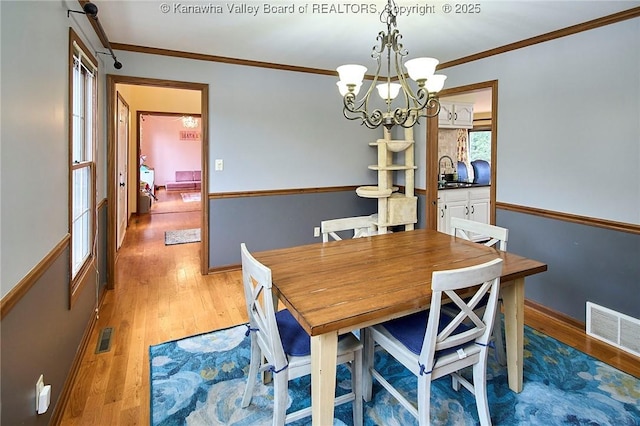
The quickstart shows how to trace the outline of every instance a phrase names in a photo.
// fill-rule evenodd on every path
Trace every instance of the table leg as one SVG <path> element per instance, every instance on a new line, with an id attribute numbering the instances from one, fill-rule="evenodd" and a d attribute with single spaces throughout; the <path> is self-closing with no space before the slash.
<path id="1" fill-rule="evenodd" d="M 514 392 L 521 392 L 523 387 L 523 357 L 524 335 L 524 278 L 520 278 L 511 283 L 501 288 L 501 293 L 504 305 L 507 365 L 509 386 Z"/>
<path id="2" fill-rule="evenodd" d="M 336 381 L 336 371 L 337 345 L 338 337 L 337 332 L 332 332 L 316 336 L 311 336 L 312 376 L 312 423 L 315 426 L 328 425 L 333 425 L 334 413 L 334 404 Z"/>

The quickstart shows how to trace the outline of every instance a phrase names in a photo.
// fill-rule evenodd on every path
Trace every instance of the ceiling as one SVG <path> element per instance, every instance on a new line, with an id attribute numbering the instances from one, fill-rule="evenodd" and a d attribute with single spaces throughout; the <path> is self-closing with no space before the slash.
<path id="1" fill-rule="evenodd" d="M 138 0 L 134 1 L 94 0 L 99 9 L 98 18 L 110 42 L 294 66 L 331 70 L 344 63 L 357 63 L 367 66 L 370 74 L 376 70 L 370 54 L 378 33 L 386 28 L 379 16 L 386 2 L 382 0 L 371 0 L 360 3 L 341 2 L 325 3 L 302 0 L 229 0 L 225 2 L 188 0 L 183 2 L 173 1 Z M 480 9 L 478 13 L 444 13 L 446 7 L 455 7 L 455 3 L 396 0 L 399 6 L 408 8 L 397 19 L 397 27 L 403 36 L 404 47 L 409 51 L 408 57 L 430 56 L 446 62 L 625 10 L 640 6 L 640 0 L 613 1 L 581 0 L 548 1 L 532 0 L 510 1 L 486 0 L 475 3 Z M 265 4 L 283 9 L 266 11 Z"/>

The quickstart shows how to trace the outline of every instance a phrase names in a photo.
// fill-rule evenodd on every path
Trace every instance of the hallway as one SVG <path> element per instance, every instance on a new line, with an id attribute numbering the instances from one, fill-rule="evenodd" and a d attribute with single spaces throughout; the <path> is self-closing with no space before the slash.
<path id="1" fill-rule="evenodd" d="M 184 203 L 179 192 L 167 193 L 162 190 L 157 193 L 161 201 L 153 204 L 150 213 L 132 217 L 123 245 L 119 252 L 116 267 L 115 290 L 106 292 L 97 323 L 85 352 L 63 416 L 62 425 L 149 425 L 149 370 L 148 351 L 150 345 L 226 327 L 246 321 L 246 316 L 240 271 L 205 275 L 200 274 L 199 243 L 164 246 L 164 232 L 168 230 L 195 228 L 200 227 L 201 213 L 197 202 Z M 94 354 L 100 331 L 106 327 L 113 327 L 113 338 L 109 352 Z"/>

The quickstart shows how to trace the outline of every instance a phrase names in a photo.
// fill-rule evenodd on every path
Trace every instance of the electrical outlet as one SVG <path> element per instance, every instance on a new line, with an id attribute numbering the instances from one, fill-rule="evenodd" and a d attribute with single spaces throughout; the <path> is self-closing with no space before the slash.
<path id="1" fill-rule="evenodd" d="M 320 227 L 314 227 L 314 237 L 319 237 L 320 235 Z"/>
<path id="2" fill-rule="evenodd" d="M 42 374 L 41 374 L 38 379 L 35 386 L 35 396 L 36 412 L 40 411 L 39 410 L 39 398 L 41 393 L 44 388 L 44 379 Z"/>

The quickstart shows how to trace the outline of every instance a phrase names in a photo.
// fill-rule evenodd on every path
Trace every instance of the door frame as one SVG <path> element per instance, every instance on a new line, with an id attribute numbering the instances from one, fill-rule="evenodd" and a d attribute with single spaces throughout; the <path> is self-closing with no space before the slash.
<path id="1" fill-rule="evenodd" d="M 200 91 L 201 99 L 200 114 L 202 119 L 201 138 L 201 168 L 202 172 L 201 197 L 202 201 L 201 218 L 200 264 L 201 274 L 206 275 L 209 270 L 209 241 L 208 222 L 209 214 L 208 191 L 208 161 L 209 155 L 208 116 L 209 84 L 188 82 L 107 74 L 107 199 L 108 203 L 107 224 L 107 289 L 115 289 L 115 269 L 117 258 L 116 242 L 117 234 L 116 222 L 117 218 L 116 203 L 117 192 L 116 149 L 117 116 L 116 105 L 116 84 L 122 84 L 192 90 Z"/>
<path id="2" fill-rule="evenodd" d="M 425 213 L 425 221 L 427 229 L 437 230 L 438 180 L 438 116 L 427 119 L 426 140 L 426 181 L 427 195 Z M 496 211 L 496 190 L 497 182 L 496 177 L 497 165 L 497 133 L 498 111 L 498 80 L 490 80 L 482 82 L 451 88 L 443 89 L 438 95 L 439 98 L 462 94 L 468 92 L 486 89 L 491 89 L 491 167 L 490 206 L 490 223 L 495 225 Z"/>

